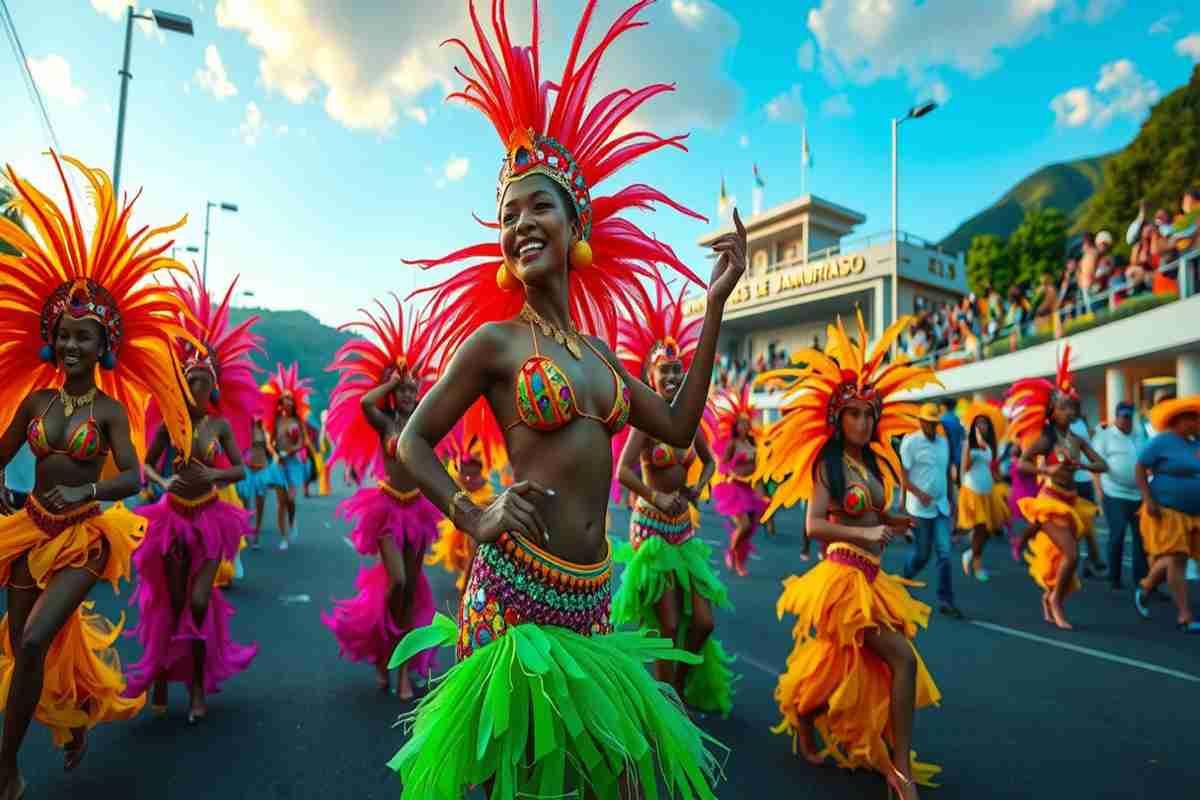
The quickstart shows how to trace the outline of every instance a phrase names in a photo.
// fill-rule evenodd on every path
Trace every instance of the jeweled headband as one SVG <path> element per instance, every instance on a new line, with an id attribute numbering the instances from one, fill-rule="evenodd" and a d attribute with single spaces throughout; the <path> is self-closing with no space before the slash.
<path id="1" fill-rule="evenodd" d="M 666 339 L 656 342 L 649 355 L 649 363 L 652 368 L 662 362 L 681 362 L 680 349 L 675 339 L 668 336 Z"/>
<path id="2" fill-rule="evenodd" d="M 590 193 L 582 172 L 569 150 L 553 138 L 529 131 L 519 139 L 506 156 L 500 172 L 497 191 L 497 204 L 501 201 L 505 190 L 510 183 L 533 174 L 541 174 L 551 179 L 563 189 L 571 200 L 582 229 L 582 240 L 588 240 L 591 234 L 592 208 Z"/>
<path id="3" fill-rule="evenodd" d="M 74 319 L 91 319 L 100 323 L 106 333 L 108 350 L 115 355 L 121 343 L 122 337 L 121 316 L 112 296 L 104 287 L 89 279 L 78 278 L 60 285 L 45 301 L 40 318 L 40 334 L 46 344 L 51 345 L 57 325 L 64 314 Z"/>
<path id="4" fill-rule="evenodd" d="M 186 351 L 184 362 L 184 371 L 185 375 L 196 369 L 202 369 L 208 371 L 216 381 L 218 377 L 216 363 L 212 357 L 210 350 L 205 345 L 205 351 L 203 352 L 188 344 Z"/>
<path id="5" fill-rule="evenodd" d="M 831 426 L 836 425 L 838 417 L 842 411 L 850 404 L 854 402 L 861 402 L 869 405 L 877 421 L 880 417 L 882 410 L 882 399 L 873 386 L 867 385 L 860 388 L 853 374 L 834 389 L 830 396 L 827 414 L 827 423 Z"/>

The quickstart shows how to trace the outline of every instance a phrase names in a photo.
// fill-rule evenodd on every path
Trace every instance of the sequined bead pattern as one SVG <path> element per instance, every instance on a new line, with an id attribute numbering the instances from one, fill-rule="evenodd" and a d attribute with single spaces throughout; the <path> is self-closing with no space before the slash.
<path id="1" fill-rule="evenodd" d="M 544 356 L 533 356 L 525 362 L 516 385 L 516 403 L 521 422 L 536 430 L 553 430 L 572 418 L 572 390 L 568 380 L 553 360 Z"/>
<path id="2" fill-rule="evenodd" d="M 827 547 L 825 556 L 828 561 L 851 567 L 863 573 L 869 583 L 874 581 L 881 569 L 879 559 L 867 552 L 844 542 L 834 542 Z"/>
<path id="3" fill-rule="evenodd" d="M 680 515 L 676 517 L 667 516 L 643 499 L 639 498 L 631 518 L 630 531 L 630 544 L 636 550 L 643 541 L 655 536 L 661 536 L 668 544 L 679 545 L 693 538 L 695 531 L 692 524 L 690 510 L 686 510 Z"/>
<path id="4" fill-rule="evenodd" d="M 33 494 L 27 498 L 25 509 L 31 521 L 45 534 L 49 537 L 57 536 L 72 527 L 101 514 L 100 504 L 96 502 L 90 502 L 81 507 L 62 514 L 56 514 L 45 509 Z"/>
<path id="5" fill-rule="evenodd" d="M 460 610 L 457 653 L 460 660 L 504 635 L 511 626 L 527 623 L 564 627 L 585 636 L 610 633 L 613 629 L 609 622 L 611 598 L 611 560 L 609 555 L 595 565 L 578 565 L 560 560 L 518 536 L 506 533 L 496 543 L 479 545 Z"/>

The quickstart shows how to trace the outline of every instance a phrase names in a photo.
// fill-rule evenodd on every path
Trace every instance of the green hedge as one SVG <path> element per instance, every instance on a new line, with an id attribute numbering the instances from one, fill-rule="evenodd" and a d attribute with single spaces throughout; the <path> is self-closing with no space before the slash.
<path id="1" fill-rule="evenodd" d="M 1177 300 L 1179 296 L 1172 294 L 1153 294 L 1137 296 L 1126 300 L 1114 310 L 1104 309 L 1092 315 L 1087 315 L 1070 320 L 1063 325 L 1063 336 L 1075 335 L 1097 327 L 1147 311 Z M 1052 331 L 1020 337 L 1015 350 L 1019 351 L 1054 339 Z M 984 356 L 989 359 L 1010 353 L 1008 336 L 1004 336 L 984 347 Z"/>

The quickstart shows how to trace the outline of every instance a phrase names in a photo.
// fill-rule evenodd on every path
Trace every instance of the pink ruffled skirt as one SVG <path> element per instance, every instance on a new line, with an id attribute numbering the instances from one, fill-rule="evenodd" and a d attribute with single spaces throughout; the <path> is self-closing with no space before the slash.
<path id="1" fill-rule="evenodd" d="M 168 494 L 154 503 L 139 508 L 137 513 L 148 520 L 146 539 L 132 556 L 139 582 L 130 603 L 138 608 L 139 622 L 128 634 L 137 638 L 143 647 L 143 659 L 130 666 L 126 697 L 141 694 L 157 679 L 193 685 L 193 642 L 204 642 L 203 686 L 206 693 L 216 693 L 224 681 L 246 669 L 258 652 L 257 644 L 242 645 L 230 638 L 229 621 L 235 612 L 219 588 L 213 587 L 204 619 L 197 623 L 186 599 L 178 615 L 173 611 L 164 563 L 173 549 L 185 553 L 189 565 L 185 599 L 191 596 L 193 582 L 205 561 L 231 560 L 237 553 L 241 537 L 252 530 L 250 513 L 217 499 L 215 493 L 199 501 L 186 501 Z"/>
<path id="2" fill-rule="evenodd" d="M 726 550 L 726 565 L 745 564 L 754 549 L 752 542 L 752 537 L 758 526 L 759 520 L 769 505 L 768 500 L 748 483 L 741 480 L 734 479 L 715 485 L 712 490 L 713 503 L 715 510 L 725 518 L 725 524 L 730 536 L 730 543 Z M 735 544 L 732 537 L 736 527 L 733 519 L 740 514 L 749 515 L 752 523 L 751 531 Z"/>
<path id="3" fill-rule="evenodd" d="M 338 643 L 340 655 L 347 660 L 375 665 L 388 660 L 399 641 L 408 631 L 432 624 L 435 609 L 432 592 L 423 568 L 406 577 L 414 582 L 407 624 L 402 627 L 391 615 L 387 604 L 391 581 L 384 564 L 380 562 L 360 570 L 355 583 L 356 593 L 353 597 L 335 602 L 332 612 L 321 614 L 322 622 L 332 631 Z M 362 555 L 378 555 L 380 539 L 390 537 L 398 549 L 414 551 L 422 556 L 438 535 L 437 525 L 443 516 L 435 506 L 417 492 L 401 493 L 382 482 L 379 487 L 362 489 L 338 506 L 337 516 L 355 523 L 349 538 Z M 432 649 L 420 653 L 408 662 L 408 671 L 427 676 L 436 663 L 436 651 Z M 423 557 L 416 562 L 423 565 Z"/>

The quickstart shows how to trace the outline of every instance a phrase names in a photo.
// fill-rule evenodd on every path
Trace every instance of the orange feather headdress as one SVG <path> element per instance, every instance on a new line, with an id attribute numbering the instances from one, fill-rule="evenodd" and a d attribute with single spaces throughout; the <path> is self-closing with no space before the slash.
<path id="1" fill-rule="evenodd" d="M 807 349 L 792 354 L 792 366 L 762 374 L 755 382 L 779 386 L 784 393 L 781 419 L 769 427 L 760 444 L 755 480 L 771 480 L 780 484 L 763 518 L 768 519 L 777 509 L 811 497 L 816 468 L 826 443 L 836 434 L 841 411 L 852 402 L 868 403 L 876 417 L 869 449 L 890 468 L 882 475 L 886 497 L 892 497 L 896 475 L 900 475 L 900 463 L 891 439 L 917 429 L 917 405 L 890 399 L 897 393 L 939 383 L 931 368 L 909 365 L 905 356 L 890 364 L 884 362 L 890 347 L 912 319 L 906 316 L 897 320 L 885 331 L 868 355 L 865 345 L 868 339 L 862 313 L 857 311 L 857 341 L 851 341 L 839 316 L 836 325 L 827 326 L 827 350 Z"/>
<path id="2" fill-rule="evenodd" d="M 162 255 L 174 242 L 161 238 L 185 225 L 186 217 L 167 227 L 128 229 L 136 196 L 119 205 L 109 178 L 102 170 L 87 167 L 78 160 L 50 152 L 68 202 L 66 211 L 9 167 L 6 174 L 15 191 L 12 205 L 34 229 L 36 237 L 4 217 L 0 217 L 0 237 L 21 253 L 16 256 L 0 253 L 0 376 L 0 431 L 7 427 L 23 398 L 33 391 L 62 384 L 53 356 L 53 341 L 59 320 L 65 315 L 96 320 L 105 331 L 107 349 L 101 360 L 98 387 L 125 407 L 135 448 L 141 453 L 145 439 L 145 413 L 152 397 L 162 411 L 172 439 L 185 455 L 190 455 L 191 423 L 187 408 L 188 392 L 175 347 L 177 338 L 199 344 L 181 322 L 190 315 L 181 297 L 168 286 L 145 280 L 159 270 L 186 270 L 182 264 Z M 63 167 L 64 160 L 86 179 L 97 219 L 89 238 Z"/>
<path id="3" fill-rule="evenodd" d="M 1053 405 L 1061 396 L 1077 400 L 1079 396 L 1070 367 L 1071 349 L 1068 343 L 1059 353 L 1055 379 L 1053 382 L 1042 378 L 1023 379 L 1013 384 L 1006 393 L 1005 408 L 1006 415 L 1011 419 L 1010 436 L 1025 449 L 1031 447 L 1042 433 L 1050 417 Z"/>

